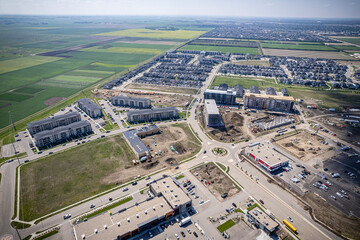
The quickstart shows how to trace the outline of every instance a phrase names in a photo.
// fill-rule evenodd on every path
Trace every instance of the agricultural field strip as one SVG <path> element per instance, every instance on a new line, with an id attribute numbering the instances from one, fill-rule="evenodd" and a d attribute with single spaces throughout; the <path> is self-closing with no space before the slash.
<path id="1" fill-rule="evenodd" d="M 261 47 L 264 48 L 283 49 L 298 50 L 302 50 L 321 51 L 336 51 L 338 50 L 333 48 L 333 47 L 325 45 L 321 45 L 299 44 L 295 44 L 271 43 L 260 43 Z"/>
<path id="2" fill-rule="evenodd" d="M 198 36 L 206 32 L 207 31 L 190 31 L 184 30 L 168 31 L 160 30 L 140 29 L 126 29 L 128 30 L 123 30 L 104 33 L 97 34 L 97 35 L 108 36 L 122 36 L 131 37 L 161 39 L 190 39 Z"/>
<path id="3" fill-rule="evenodd" d="M 253 55 L 259 55 L 259 51 L 258 48 L 248 47 L 235 47 L 227 46 L 229 47 L 222 46 L 218 46 L 200 45 L 186 45 L 179 50 L 187 50 L 214 51 L 220 51 L 224 53 L 228 52 L 233 53 L 245 53 L 243 54 L 249 53 Z"/>
<path id="4" fill-rule="evenodd" d="M 63 75 L 59 75 L 50 79 L 65 81 L 71 81 L 88 82 L 95 82 L 101 79 L 101 77 L 93 77 L 79 76 Z"/>
<path id="5" fill-rule="evenodd" d="M 58 57 L 54 57 L 34 56 L 29 56 L 25 57 L 13 59 L 8 60 L 0 61 L 0 74 L 18 70 L 38 65 L 45 63 L 57 61 L 63 58 Z"/>
<path id="6" fill-rule="evenodd" d="M 143 48 L 130 48 L 116 47 L 102 48 L 98 46 L 94 47 L 86 48 L 79 50 L 82 51 L 98 52 L 113 53 L 118 53 L 139 54 L 159 54 L 163 52 L 164 50 L 155 49 Z"/>

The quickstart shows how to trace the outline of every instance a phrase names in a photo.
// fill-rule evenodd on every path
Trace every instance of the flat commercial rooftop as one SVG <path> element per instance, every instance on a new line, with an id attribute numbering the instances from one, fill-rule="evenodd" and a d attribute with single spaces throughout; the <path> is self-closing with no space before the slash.
<path id="1" fill-rule="evenodd" d="M 148 150 L 148 148 L 146 146 L 136 134 L 137 132 L 138 131 L 134 129 L 132 130 L 131 130 L 123 132 L 123 134 L 125 137 L 129 142 L 133 149 L 139 154 L 143 154 L 147 152 Z"/>
<path id="2" fill-rule="evenodd" d="M 256 219 L 271 232 L 278 226 L 278 223 L 276 222 L 272 219 L 264 212 L 258 207 L 255 207 L 249 211 L 249 215 L 250 214 Z"/>
<path id="3" fill-rule="evenodd" d="M 255 145 L 253 144 L 248 146 L 245 150 L 252 154 L 253 155 L 257 158 L 262 160 L 264 162 L 271 166 L 273 166 L 284 162 L 289 161 L 289 159 L 279 152 L 270 142 L 266 141 L 263 143 L 259 143 Z"/>
<path id="4" fill-rule="evenodd" d="M 220 114 L 216 104 L 215 100 L 211 99 L 206 99 L 205 102 L 206 112 L 209 114 L 219 115 Z"/>
<path id="5" fill-rule="evenodd" d="M 172 208 L 168 204 L 163 197 L 156 197 L 148 201 L 143 202 L 137 205 L 134 205 L 119 213 L 118 212 L 111 214 L 107 212 L 89 219 L 85 222 L 82 222 L 74 226 L 74 231 L 78 240 L 82 239 L 82 235 L 85 234 L 85 239 L 96 239 L 100 240 L 105 239 L 114 239 L 127 233 L 137 229 L 151 221 L 162 217 L 169 213 L 173 212 Z M 99 232 L 95 235 L 95 229 Z M 105 224 L 108 227 L 105 230 Z"/>
<path id="6" fill-rule="evenodd" d="M 291 96 L 284 96 L 272 95 L 260 94 L 252 93 L 246 92 L 248 93 L 245 93 L 244 97 L 254 97 L 259 98 L 272 99 L 281 100 L 294 101 L 294 98 Z"/>
<path id="7" fill-rule="evenodd" d="M 167 177 L 157 181 L 151 184 L 152 189 L 157 193 L 161 192 L 164 197 L 168 202 L 171 206 L 171 207 L 175 209 L 179 206 L 191 201 L 191 200 L 180 187 L 176 185 L 171 177 Z"/>
<path id="8" fill-rule="evenodd" d="M 232 95 L 236 96 L 236 91 L 233 91 L 229 89 L 227 90 L 219 90 L 211 89 L 207 89 L 206 88 L 205 93 L 209 93 L 220 94 Z"/>

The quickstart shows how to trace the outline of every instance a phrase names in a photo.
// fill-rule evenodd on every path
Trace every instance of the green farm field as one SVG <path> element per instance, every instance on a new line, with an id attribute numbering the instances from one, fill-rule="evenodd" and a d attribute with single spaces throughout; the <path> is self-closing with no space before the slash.
<path id="1" fill-rule="evenodd" d="M 302 50 L 321 51 L 337 51 L 337 50 L 330 46 L 325 45 L 321 45 L 317 44 L 316 45 L 304 44 L 293 44 L 275 43 L 260 43 L 262 48 L 282 49 L 298 50 Z"/>
<path id="2" fill-rule="evenodd" d="M 27 87 L 23 87 L 18 89 L 17 89 L 14 91 L 12 92 L 17 93 L 33 94 L 34 94 L 39 92 L 45 89 L 37 88 Z"/>
<path id="3" fill-rule="evenodd" d="M 0 61 L 0 74 L 9 72 L 34 66 L 43 64 L 44 63 L 56 61 L 61 59 L 63 58 L 54 57 L 34 56 L 28 56 L 26 57 L 25 57 L 13 59 L 8 60 Z"/>
<path id="4" fill-rule="evenodd" d="M 115 73 L 116 72 L 100 71 L 94 71 L 88 70 L 90 71 L 82 70 L 73 70 L 75 71 L 68 72 L 63 74 L 63 75 L 72 76 L 92 77 L 98 78 L 102 78 L 106 77 Z"/>
<path id="5" fill-rule="evenodd" d="M 23 101 L 32 97 L 31 95 L 18 94 L 9 92 L 10 93 L 5 93 L 0 95 L 0 100 L 12 101 L 19 102 Z"/>
<path id="6" fill-rule="evenodd" d="M 85 82 L 91 82 L 89 83 L 95 82 L 101 79 L 102 78 L 96 77 L 92 77 L 80 76 L 62 75 L 58 75 L 58 76 L 51 78 L 54 80 L 68 81 Z"/>
<path id="7" fill-rule="evenodd" d="M 277 89 L 279 88 L 279 86 L 275 84 L 275 83 L 274 79 L 257 77 L 234 77 L 220 76 L 216 76 L 210 87 L 210 88 L 214 86 L 218 86 L 223 83 L 227 83 L 229 87 L 233 87 L 238 84 L 243 86 L 244 88 L 248 88 L 252 86 L 256 86 L 260 88 L 261 89 L 263 89 L 267 87 L 273 87 Z"/>
<path id="8" fill-rule="evenodd" d="M 360 44 L 360 37 L 334 37 L 335 39 L 346 42 L 356 44 Z"/>
<path id="9" fill-rule="evenodd" d="M 210 51 L 220 51 L 224 53 L 228 52 L 233 53 L 245 53 L 243 54 L 249 53 L 253 55 L 259 55 L 259 51 L 258 48 L 240 47 L 234 47 L 216 46 L 198 45 L 186 45 L 180 49 L 183 50 L 191 50 Z"/>
<path id="10" fill-rule="evenodd" d="M 122 36 L 131 37 L 157 39 L 189 39 L 194 38 L 201 35 L 201 34 L 205 33 L 205 31 L 201 31 L 179 30 L 172 31 L 162 30 L 157 30 L 143 29 L 139 28 L 141 29 L 130 29 L 118 31 L 103 33 L 97 35 L 110 36 Z"/>
<path id="11" fill-rule="evenodd" d="M 349 50 L 356 51 L 360 51 L 360 47 L 355 46 L 351 45 L 333 45 L 332 47 L 337 49 L 340 50 Z"/>
<path id="12" fill-rule="evenodd" d="M 92 196 L 116 186 L 114 182 L 107 182 L 106 177 L 116 172 L 132 166 L 132 160 L 136 158 L 131 149 L 120 134 L 115 136 L 93 141 L 80 146 L 26 165 L 21 168 L 21 191 L 22 197 L 20 217 L 27 221 L 35 219 L 76 202 Z M 124 178 L 124 182 L 134 177 L 130 174 Z"/>
<path id="13" fill-rule="evenodd" d="M 117 53 L 136 54 L 152 54 L 157 55 L 163 52 L 163 50 L 146 48 L 133 48 L 115 47 L 104 48 L 97 46 L 95 47 L 81 49 L 81 51 L 100 52 L 109 53 Z"/>

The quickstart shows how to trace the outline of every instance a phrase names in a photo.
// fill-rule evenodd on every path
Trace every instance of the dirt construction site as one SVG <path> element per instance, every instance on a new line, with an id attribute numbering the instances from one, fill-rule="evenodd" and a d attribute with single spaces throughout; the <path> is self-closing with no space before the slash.
<path id="1" fill-rule="evenodd" d="M 178 124 L 178 126 L 174 125 L 165 127 L 160 127 L 161 133 L 145 137 L 141 139 L 150 150 L 152 157 L 151 162 L 153 164 L 157 163 L 165 166 L 169 166 L 177 165 L 179 161 L 191 156 L 198 152 L 200 149 L 200 144 L 192 138 L 186 133 L 187 127 L 185 124 Z M 149 169 L 151 167 L 150 163 Z"/>
<path id="2" fill-rule="evenodd" d="M 203 114 L 199 119 L 202 125 L 212 137 L 219 141 L 224 142 L 236 142 L 249 137 L 249 131 L 246 126 L 244 117 L 241 112 L 241 110 L 237 110 L 219 107 L 218 108 L 225 126 L 223 127 L 219 127 L 215 128 L 211 127 L 205 127 L 205 120 Z M 203 106 L 201 106 L 198 111 L 203 113 Z"/>
<path id="3" fill-rule="evenodd" d="M 221 201 L 234 195 L 240 191 L 240 190 L 214 163 L 210 162 L 195 168 L 190 171 L 198 180 L 202 182 L 213 195 L 220 201 Z"/>
<path id="4" fill-rule="evenodd" d="M 94 93 L 99 97 L 105 98 L 109 99 L 120 94 L 125 95 L 129 97 L 133 97 L 150 99 L 153 106 L 161 107 L 170 106 L 181 107 L 185 107 L 186 103 L 190 104 L 193 98 L 193 97 L 189 95 L 177 94 L 167 94 L 165 93 L 163 94 L 150 91 L 132 90 L 110 90 L 100 89 L 95 91 Z"/>
<path id="5" fill-rule="evenodd" d="M 325 144 L 324 139 L 315 134 L 312 134 L 307 131 L 298 131 L 291 134 L 287 135 L 279 140 L 276 141 L 275 144 L 289 152 L 294 155 L 302 161 L 306 162 L 313 159 L 314 157 L 321 158 L 321 160 L 325 160 L 329 156 L 331 156 L 335 154 L 333 147 Z"/>

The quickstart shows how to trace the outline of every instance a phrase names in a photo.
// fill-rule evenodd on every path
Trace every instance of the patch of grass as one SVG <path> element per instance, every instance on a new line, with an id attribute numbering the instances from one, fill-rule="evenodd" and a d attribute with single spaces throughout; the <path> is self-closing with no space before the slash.
<path id="1" fill-rule="evenodd" d="M 17 70 L 34 66 L 39 65 L 44 63 L 56 61 L 61 59 L 63 58 L 55 57 L 35 56 L 28 56 L 26 57 L 19 58 L 8 60 L 0 61 L 0 74 L 9 72 Z"/>
<path id="2" fill-rule="evenodd" d="M 184 175 L 182 174 L 178 175 L 174 178 L 177 180 L 182 179 L 180 178 L 184 178 Z"/>
<path id="3" fill-rule="evenodd" d="M 132 200 L 134 198 L 131 196 L 128 197 L 123 199 L 113 204 L 107 206 L 103 208 L 89 214 L 79 219 L 81 221 L 82 221 L 86 218 L 90 218 L 105 212 L 111 209 L 126 203 Z"/>
<path id="4" fill-rule="evenodd" d="M 21 102 L 28 99 L 33 97 L 32 95 L 28 95 L 12 93 L 8 92 L 10 93 L 5 93 L 0 95 L 0 100 L 13 101 L 17 102 Z"/>
<path id="5" fill-rule="evenodd" d="M 115 72 L 104 71 L 100 71 L 84 70 L 73 70 L 75 71 L 68 72 L 63 74 L 63 75 L 76 76 L 89 77 L 102 78 L 106 77 L 115 73 Z"/>
<path id="6" fill-rule="evenodd" d="M 45 158 L 41 160 L 25 165 L 21 168 L 21 175 L 22 207 L 20 216 L 27 221 L 35 219 L 71 204 L 107 190 L 115 186 L 115 182 L 106 182 L 105 178 L 109 175 L 132 165 L 131 160 L 136 158 L 134 154 L 122 136 L 118 135 L 116 136 L 95 140 L 91 142 Z"/>
<path id="7" fill-rule="evenodd" d="M 23 87 L 18 89 L 17 89 L 14 91 L 12 92 L 18 93 L 33 94 L 40 92 L 41 91 L 45 89 L 41 88 L 27 87 Z"/>
<path id="8" fill-rule="evenodd" d="M 238 208 L 234 210 L 236 211 L 234 212 L 239 212 L 244 214 L 244 212 L 239 208 Z"/>
<path id="9" fill-rule="evenodd" d="M 230 228 L 235 225 L 235 222 L 231 219 L 222 224 L 217 227 L 218 230 L 222 233 Z"/>
<path id="10" fill-rule="evenodd" d="M 186 45 L 179 50 L 191 50 L 210 51 L 220 51 L 223 53 L 229 52 L 232 53 L 242 53 L 246 54 L 249 53 L 252 55 L 259 55 L 259 51 L 258 48 L 244 47 L 234 47 L 218 46 L 198 45 Z"/>
<path id="11" fill-rule="evenodd" d="M 297 44 L 281 43 L 262 43 L 264 42 L 260 43 L 262 48 L 282 49 L 298 50 L 302 50 L 321 51 L 337 51 L 337 50 L 330 46 L 325 45 L 321 45 L 317 44 L 315 45 L 296 43 Z"/>
<path id="12" fill-rule="evenodd" d="M 145 191 L 149 189 L 149 187 L 146 187 L 142 189 L 138 192 L 141 194 L 144 194 Z"/>
<path id="13" fill-rule="evenodd" d="M 275 84 L 274 79 L 258 77 L 236 77 L 220 76 L 216 76 L 216 77 L 212 83 L 210 88 L 214 86 L 218 86 L 223 83 L 225 83 L 229 85 L 229 87 L 233 87 L 238 84 L 242 85 L 245 88 L 249 88 L 252 86 L 256 86 L 260 88 L 261 89 L 263 89 L 267 87 L 273 87 L 277 89 L 282 88 Z"/>
<path id="14" fill-rule="evenodd" d="M 69 81 L 86 82 L 95 82 L 102 78 L 96 77 L 79 76 L 67 75 L 59 75 L 57 76 L 52 78 L 52 79 L 57 80 L 65 81 Z"/>
<path id="15" fill-rule="evenodd" d="M 190 39 L 198 36 L 206 32 L 207 31 L 200 31 L 178 30 L 172 31 L 162 30 L 140 29 L 127 29 L 125 30 L 117 31 L 98 34 L 98 35 L 113 36 L 124 36 L 131 37 L 144 38 L 165 39 Z"/>
<path id="16" fill-rule="evenodd" d="M 263 211 L 265 211 L 256 203 L 254 204 L 252 204 L 249 208 L 248 206 L 247 211 L 249 211 L 256 207 L 257 207 Z"/>
<path id="17" fill-rule="evenodd" d="M 18 229 L 23 229 L 28 228 L 32 225 L 31 224 L 23 223 L 15 221 L 12 221 L 11 224 L 12 227 Z"/>
<path id="18" fill-rule="evenodd" d="M 60 231 L 58 230 L 54 230 L 50 232 L 43 235 L 39 237 L 33 239 L 39 240 L 43 240 L 48 238 L 58 233 Z"/>
<path id="19" fill-rule="evenodd" d="M 226 166 L 219 162 L 217 162 L 217 163 L 222 170 L 225 171 L 226 171 Z"/>
<path id="20" fill-rule="evenodd" d="M 296 99 L 313 99 L 317 101 L 317 106 L 326 109 L 330 108 L 334 108 L 340 111 L 342 107 L 356 107 L 360 106 L 360 95 L 358 91 L 352 91 L 336 90 L 330 91 L 318 90 L 314 89 L 288 88 L 288 93 Z"/>
<path id="21" fill-rule="evenodd" d="M 346 42 L 356 44 L 360 44 L 360 37 L 334 37 L 335 39 Z"/>
<path id="22" fill-rule="evenodd" d="M 139 84 L 130 84 L 125 87 L 125 88 L 134 89 L 147 90 L 151 91 L 168 92 L 184 94 L 195 94 L 199 91 L 198 89 L 190 88 L 173 87 L 165 86 L 152 85 L 148 84 L 147 85 Z"/>
<path id="23" fill-rule="evenodd" d="M 360 51 L 360 47 L 355 46 L 351 45 L 333 45 L 332 47 L 339 50 L 347 50 Z"/>
<path id="24" fill-rule="evenodd" d="M 152 54 L 157 55 L 163 52 L 163 50 L 146 48 L 130 48 L 116 47 L 102 48 L 99 46 L 94 47 L 81 49 L 81 51 L 99 52 L 112 53 L 117 53 L 136 54 Z"/>
<path id="25" fill-rule="evenodd" d="M 98 66 L 109 67 L 113 68 L 111 67 L 120 68 L 130 68 L 134 66 L 135 65 L 127 65 L 111 64 L 107 64 L 99 62 L 94 63 L 90 64 L 93 66 Z"/>

